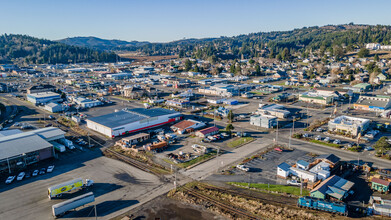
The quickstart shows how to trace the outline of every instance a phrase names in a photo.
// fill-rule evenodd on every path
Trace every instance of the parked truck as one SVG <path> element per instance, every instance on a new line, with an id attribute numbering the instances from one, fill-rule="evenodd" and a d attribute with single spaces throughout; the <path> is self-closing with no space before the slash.
<path id="1" fill-rule="evenodd" d="M 54 149 L 60 152 L 65 152 L 66 150 L 65 146 L 57 142 L 53 141 L 49 142 L 53 145 Z"/>
<path id="2" fill-rule="evenodd" d="M 348 214 L 348 209 L 346 204 L 342 202 L 332 202 L 317 198 L 306 196 L 304 197 L 299 198 L 297 203 L 298 207 L 313 209 L 329 212 L 347 216 Z"/>
<path id="3" fill-rule="evenodd" d="M 71 210 L 79 207 L 84 205 L 96 201 L 92 192 L 90 192 L 66 201 L 53 205 L 52 208 L 52 212 L 54 217 L 59 217 L 63 215 L 67 212 Z"/>
<path id="4" fill-rule="evenodd" d="M 75 149 L 75 146 L 74 146 L 72 141 L 65 138 L 61 138 L 63 139 L 60 139 L 60 142 L 65 145 L 68 149 L 73 150 L 71 149 Z"/>
<path id="5" fill-rule="evenodd" d="M 56 197 L 60 197 L 63 193 L 69 192 L 73 190 L 76 190 L 82 188 L 86 188 L 92 186 L 94 182 L 92 181 L 94 180 L 86 179 L 84 183 L 82 178 L 77 178 L 79 179 L 76 179 L 59 184 L 48 188 L 48 197 L 51 199 Z"/>
<path id="6" fill-rule="evenodd" d="M 152 145 L 147 147 L 148 152 L 149 151 L 153 151 L 160 152 L 164 150 L 168 145 L 166 141 L 164 141 L 157 143 L 153 143 Z"/>

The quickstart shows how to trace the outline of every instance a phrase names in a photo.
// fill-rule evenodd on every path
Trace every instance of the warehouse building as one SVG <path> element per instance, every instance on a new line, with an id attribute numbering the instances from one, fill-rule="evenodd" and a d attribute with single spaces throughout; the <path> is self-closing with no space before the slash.
<path id="1" fill-rule="evenodd" d="M 35 93 L 27 94 L 27 101 L 31 102 L 35 104 L 39 104 L 43 103 L 44 104 L 49 102 L 53 102 L 62 101 L 60 94 L 52 92 L 44 92 L 40 93 Z"/>
<path id="2" fill-rule="evenodd" d="M 379 112 L 383 112 L 391 107 L 391 97 L 389 96 L 384 96 L 378 95 L 376 96 L 360 96 L 359 100 L 354 105 L 354 109 L 361 110 L 372 111 Z"/>
<path id="3" fill-rule="evenodd" d="M 276 126 L 277 126 L 277 117 L 270 115 L 255 115 L 250 117 L 250 124 L 256 126 L 264 128 L 272 128 Z"/>
<path id="4" fill-rule="evenodd" d="M 354 185 L 354 183 L 335 175 L 333 175 L 322 182 L 317 186 L 310 192 L 310 196 L 313 197 L 323 199 L 331 199 L 342 200 L 346 198 L 348 196 L 350 191 Z"/>
<path id="5" fill-rule="evenodd" d="M 88 128 L 110 137 L 114 138 L 114 137 L 131 133 L 155 127 L 171 123 L 182 119 L 181 114 L 178 112 L 166 109 L 160 108 L 149 109 L 139 108 L 133 109 L 125 109 L 112 113 L 96 117 L 91 118 L 86 120 Z"/>
<path id="6" fill-rule="evenodd" d="M 103 103 L 101 101 L 97 100 L 93 100 L 86 98 L 82 97 L 78 97 L 73 100 L 77 105 L 78 105 L 83 108 L 91 108 L 97 106 L 103 105 Z"/>
<path id="7" fill-rule="evenodd" d="M 333 119 L 328 122 L 328 129 L 331 131 L 354 135 L 352 136 L 356 137 L 358 134 L 362 133 L 367 130 L 370 124 L 370 120 L 368 119 L 358 118 L 346 116 L 340 116 L 338 117 Z"/>
<path id="8" fill-rule="evenodd" d="M 16 132 L 2 133 L 3 136 L 0 136 L 0 172 L 5 171 L 11 172 L 16 169 L 24 167 L 42 160 L 50 158 L 54 156 L 54 150 L 53 145 L 48 141 L 54 141 L 63 138 L 65 133 L 61 130 L 57 128 L 53 127 L 39 129 L 27 132 Z"/>

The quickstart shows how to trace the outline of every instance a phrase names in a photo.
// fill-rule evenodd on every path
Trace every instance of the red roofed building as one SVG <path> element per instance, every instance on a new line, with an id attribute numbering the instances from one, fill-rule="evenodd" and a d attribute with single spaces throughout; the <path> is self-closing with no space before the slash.
<path id="1" fill-rule="evenodd" d="M 206 128 L 196 132 L 196 136 L 201 137 L 205 137 L 211 135 L 217 134 L 219 131 L 220 130 L 216 127 L 208 127 L 210 128 Z"/>
<path id="2" fill-rule="evenodd" d="M 374 190 L 381 192 L 388 192 L 389 190 L 390 182 L 389 182 L 386 180 L 381 179 L 377 178 L 373 177 L 375 178 L 372 178 L 372 183 L 371 188 Z"/>
<path id="3" fill-rule="evenodd" d="M 193 131 L 200 128 L 204 127 L 206 125 L 205 123 L 193 120 L 184 120 L 170 127 L 174 132 L 179 132 L 177 133 L 182 134 L 186 132 L 187 131 Z"/>

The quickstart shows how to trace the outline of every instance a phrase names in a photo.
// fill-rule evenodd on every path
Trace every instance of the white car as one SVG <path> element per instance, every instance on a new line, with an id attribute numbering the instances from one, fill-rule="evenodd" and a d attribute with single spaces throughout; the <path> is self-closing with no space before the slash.
<path id="1" fill-rule="evenodd" d="M 247 172 L 249 171 L 249 168 L 243 165 L 237 165 L 236 167 L 241 170 Z"/>
<path id="2" fill-rule="evenodd" d="M 296 180 L 288 180 L 287 183 L 289 185 L 301 186 L 301 183 Z"/>
<path id="3" fill-rule="evenodd" d="M 51 173 L 53 170 L 54 169 L 54 165 L 52 165 L 48 167 L 46 172 L 49 173 Z"/>
<path id="4" fill-rule="evenodd" d="M 319 135 L 317 136 L 316 136 L 315 140 L 321 140 L 323 138 Z"/>
<path id="5" fill-rule="evenodd" d="M 330 142 L 330 138 L 328 137 L 327 137 L 323 140 L 326 142 Z"/>
<path id="6" fill-rule="evenodd" d="M 37 176 L 39 172 L 39 170 L 34 170 L 34 173 L 33 171 L 32 176 Z"/>
<path id="7" fill-rule="evenodd" d="M 7 184 L 13 183 L 12 182 L 15 178 L 15 176 L 9 176 L 5 182 Z"/>
<path id="8" fill-rule="evenodd" d="M 333 143 L 336 144 L 341 144 L 341 141 L 339 139 L 335 139 Z"/>
<path id="9" fill-rule="evenodd" d="M 25 172 L 23 172 L 19 173 L 19 175 L 17 177 L 17 181 L 21 181 L 24 177 L 25 176 Z"/>

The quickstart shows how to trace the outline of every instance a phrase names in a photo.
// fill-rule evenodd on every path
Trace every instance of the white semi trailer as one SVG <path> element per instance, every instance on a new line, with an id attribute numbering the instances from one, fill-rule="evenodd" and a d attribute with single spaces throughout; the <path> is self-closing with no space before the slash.
<path id="1" fill-rule="evenodd" d="M 52 212 L 54 217 L 59 217 L 65 214 L 69 211 L 73 209 L 77 208 L 84 205 L 95 201 L 95 198 L 92 192 L 90 192 L 66 201 L 53 205 L 52 208 Z"/>

